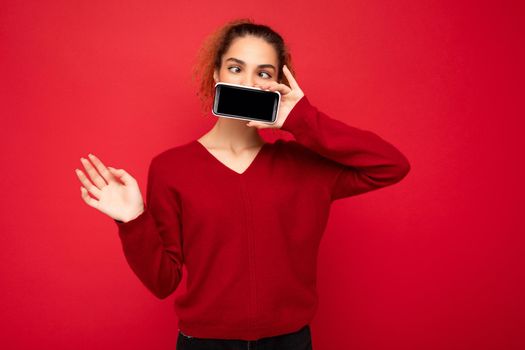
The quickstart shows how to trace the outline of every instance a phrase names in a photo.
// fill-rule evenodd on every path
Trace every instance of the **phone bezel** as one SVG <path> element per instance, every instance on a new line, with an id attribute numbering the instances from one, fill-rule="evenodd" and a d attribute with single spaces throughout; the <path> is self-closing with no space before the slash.
<path id="1" fill-rule="evenodd" d="M 214 86 L 214 100 L 211 113 L 216 116 L 234 119 L 252 121 L 256 121 L 268 124 L 273 124 L 277 121 L 277 117 L 279 112 L 281 97 L 280 91 L 271 91 L 263 90 L 257 87 L 252 87 L 238 84 L 222 82 L 217 82 Z M 236 115 L 225 114 L 221 113 L 216 113 L 216 110 L 218 102 L 217 94 L 218 92 L 217 85 L 228 85 L 247 90 L 253 90 L 262 91 L 266 93 L 273 93 L 277 94 L 278 98 L 277 102 L 277 106 L 274 117 L 274 120 L 270 121 L 265 120 L 256 118 L 245 117 L 241 117 Z"/>

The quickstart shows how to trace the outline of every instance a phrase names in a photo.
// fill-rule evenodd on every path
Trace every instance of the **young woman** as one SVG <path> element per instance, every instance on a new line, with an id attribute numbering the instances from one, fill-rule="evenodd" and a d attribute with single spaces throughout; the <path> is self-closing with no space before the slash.
<path id="1" fill-rule="evenodd" d="M 401 152 L 373 132 L 356 128 L 328 116 L 312 105 L 294 77 L 288 50 L 280 35 L 268 27 L 243 19 L 228 23 L 208 38 L 201 50 L 195 72 L 204 109 L 211 112 L 213 85 L 219 81 L 279 91 L 282 95 L 277 121 L 273 124 L 217 117 L 214 127 L 198 139 L 173 147 L 154 156 L 149 166 L 146 203 L 144 203 L 136 180 L 123 169 L 108 168 L 94 155 L 81 159 L 87 175 L 76 169 L 84 202 L 113 218 L 117 225 L 125 256 L 134 273 L 153 294 L 162 299 L 172 294 L 181 282 L 184 265 L 187 271 L 187 290 L 175 299 L 175 310 L 179 319 L 177 349 L 267 349 L 300 350 L 312 349 L 309 324 L 317 310 L 316 273 L 318 248 L 327 221 L 331 203 L 335 200 L 350 197 L 397 183 L 409 172 L 410 164 Z M 265 142 L 258 133 L 259 128 L 276 128 L 292 133 L 295 140 L 279 139 L 272 143 Z"/>

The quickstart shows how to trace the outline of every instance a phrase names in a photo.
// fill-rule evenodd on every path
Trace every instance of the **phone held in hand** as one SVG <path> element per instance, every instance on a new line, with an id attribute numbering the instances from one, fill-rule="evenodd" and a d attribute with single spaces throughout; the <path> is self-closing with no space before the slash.
<path id="1" fill-rule="evenodd" d="M 212 111 L 215 116 L 245 120 L 252 120 L 272 124 L 276 121 L 280 105 L 281 95 L 278 91 L 266 91 L 259 88 L 230 83 L 218 82 L 215 86 L 214 101 Z"/>

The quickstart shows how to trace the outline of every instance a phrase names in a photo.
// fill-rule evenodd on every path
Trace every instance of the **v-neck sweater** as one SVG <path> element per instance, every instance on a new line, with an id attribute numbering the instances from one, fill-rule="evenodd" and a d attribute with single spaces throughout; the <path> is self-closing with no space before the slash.
<path id="1" fill-rule="evenodd" d="M 373 132 L 357 128 L 329 116 L 311 104 L 307 96 L 303 96 L 290 112 L 280 129 L 293 133 L 294 140 L 279 139 L 263 145 L 247 169 L 242 174 L 234 171 L 221 162 L 196 140 L 162 151 L 153 157 L 149 166 L 145 209 L 139 216 L 125 223 L 115 220 L 127 262 L 145 287 L 161 300 L 170 296 L 181 283 L 184 265 L 187 272 L 186 289 L 174 299 L 174 308 L 179 321 L 178 328 L 185 334 L 193 337 L 252 340 L 293 332 L 310 323 L 316 312 L 318 304 L 316 285 L 317 258 L 320 242 L 328 220 L 331 202 L 398 183 L 410 171 L 410 165 L 406 157 L 395 147 Z"/>

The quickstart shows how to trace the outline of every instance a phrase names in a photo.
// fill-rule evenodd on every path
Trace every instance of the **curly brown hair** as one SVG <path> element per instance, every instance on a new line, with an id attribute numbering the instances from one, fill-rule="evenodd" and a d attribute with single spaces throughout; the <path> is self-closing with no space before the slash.
<path id="1" fill-rule="evenodd" d="M 214 69 L 220 70 L 223 55 L 230 47 L 234 39 L 250 35 L 263 39 L 274 47 L 276 51 L 278 59 L 278 70 L 277 81 L 290 86 L 282 70 L 283 65 L 287 66 L 291 73 L 295 76 L 289 49 L 281 36 L 267 25 L 257 24 L 250 18 L 241 18 L 232 20 L 220 27 L 208 36 L 203 43 L 198 52 L 196 62 L 193 68 L 192 80 L 197 82 L 197 94 L 201 101 L 202 112 L 206 113 L 212 109 L 215 82 L 213 77 Z"/>

